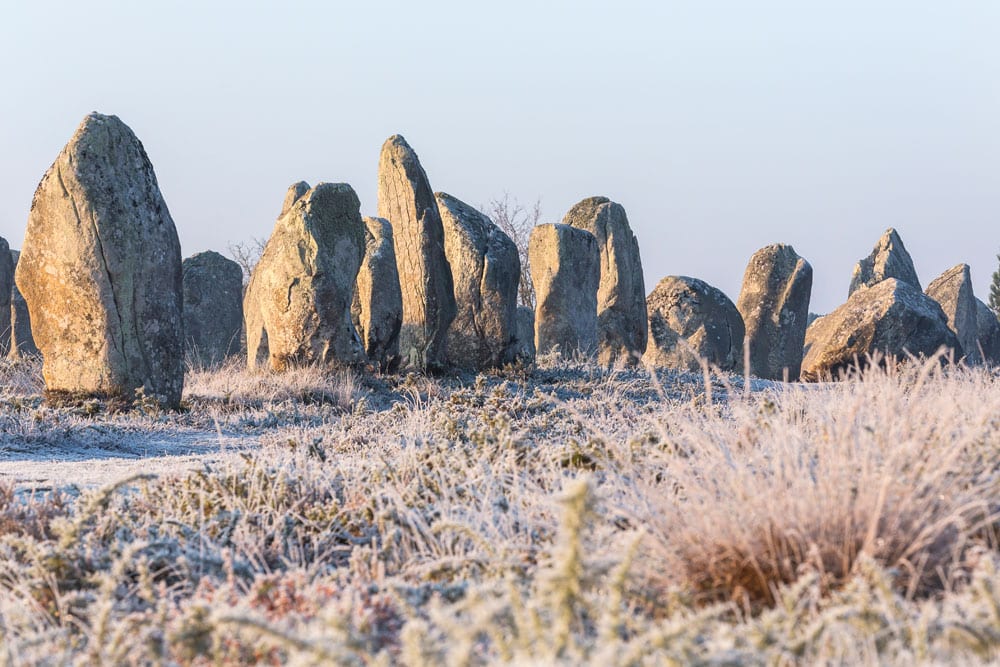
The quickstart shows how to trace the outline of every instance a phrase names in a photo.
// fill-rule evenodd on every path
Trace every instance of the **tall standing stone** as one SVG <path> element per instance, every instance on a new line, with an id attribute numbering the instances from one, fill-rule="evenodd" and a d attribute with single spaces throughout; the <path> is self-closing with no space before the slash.
<path id="1" fill-rule="evenodd" d="M 812 268 L 790 245 L 772 244 L 757 251 L 750 259 L 745 272 L 737 306 L 745 326 L 750 365 L 746 372 L 762 378 L 776 380 L 787 378 L 793 381 L 798 379 L 802 360 L 804 339 L 808 321 L 812 281 Z"/>
<path id="2" fill-rule="evenodd" d="M 261 346 L 266 339 L 270 367 L 282 371 L 295 363 L 318 363 L 328 365 L 352 365 L 364 362 L 364 350 L 352 323 L 350 310 L 356 279 L 365 249 L 365 234 L 358 197 L 350 185 L 322 183 L 299 196 L 279 218 L 250 279 L 244 300 L 248 364 L 253 369 L 262 361 Z"/>
<path id="3" fill-rule="evenodd" d="M 649 318 L 649 341 L 643 360 L 648 365 L 682 370 L 699 371 L 704 361 L 725 372 L 742 370 L 745 329 L 741 315 L 731 300 L 720 290 L 698 279 L 682 276 L 667 276 L 661 280 L 647 298 Z"/>
<path id="4" fill-rule="evenodd" d="M 511 239 L 485 215 L 449 194 L 440 192 L 435 194 L 443 224 L 446 256 L 451 269 L 457 312 L 448 332 L 447 357 L 451 365 L 462 368 L 481 369 L 500 366 L 512 360 L 512 345 L 515 335 L 520 263 L 517 247 Z"/>
<path id="5" fill-rule="evenodd" d="M 597 292 L 600 279 L 600 259 L 597 241 L 593 234 L 564 224 L 543 224 L 535 227 L 531 232 L 528 251 L 532 280 L 536 289 L 535 343 L 537 354 L 544 354 L 557 348 L 564 354 L 582 353 L 589 355 L 595 353 L 597 344 Z"/>
<path id="6" fill-rule="evenodd" d="M 912 260 L 895 228 L 888 228 L 876 244 L 871 254 L 866 258 L 859 260 L 854 269 L 849 290 L 849 296 L 862 286 L 871 286 L 890 278 L 895 278 L 920 290 L 921 288 Z"/>
<path id="7" fill-rule="evenodd" d="M 1000 366 L 1000 322 L 994 312 L 983 302 L 977 298 L 976 302 L 977 314 L 977 345 L 984 362 L 989 366 Z"/>
<path id="8" fill-rule="evenodd" d="M 959 264 L 946 271 L 930 283 L 925 293 L 940 304 L 948 320 L 948 326 L 956 335 L 965 354 L 966 363 L 977 364 L 982 361 L 978 343 L 978 317 L 975 297 L 973 291 L 970 268 L 967 264 Z"/>
<path id="9" fill-rule="evenodd" d="M 226 359 L 239 354 L 241 347 L 241 334 L 243 325 L 242 294 L 242 270 L 239 264 L 212 250 L 191 256 L 182 262 L 184 322 L 186 353 L 194 362 L 207 367 L 217 366 Z"/>
<path id="10" fill-rule="evenodd" d="M 601 276 L 598 291 L 598 361 L 609 366 L 619 360 L 631 365 L 638 363 L 647 347 L 647 318 L 646 295 L 638 242 L 630 227 L 624 207 L 604 197 L 592 197 L 583 200 L 572 207 L 564 217 L 563 223 L 592 233 L 598 242 Z"/>
<path id="11" fill-rule="evenodd" d="M 30 318 L 26 302 L 15 282 L 12 279 L 12 290 L 10 311 L 11 315 L 11 341 L 9 355 L 13 358 L 20 358 L 39 354 L 32 335 Z M 12 263 L 15 270 L 19 260 L 20 252 L 16 250 L 10 250 Z"/>
<path id="12" fill-rule="evenodd" d="M 0 236 L 0 356 L 6 356 L 11 349 L 13 336 L 12 325 L 12 309 L 11 304 L 13 292 L 15 288 L 14 281 L 14 271 L 15 261 L 7 241 Z"/>
<path id="13" fill-rule="evenodd" d="M 55 394 L 111 395 L 131 400 L 138 388 L 170 408 L 179 404 L 183 381 L 182 285 L 180 248 L 175 227 L 158 187 L 154 171 L 140 141 L 119 118 L 94 113 L 86 117 L 39 184 L 34 197 L 15 280 L 28 305 L 35 342 L 44 356 L 43 375 L 48 390 Z"/>
<path id="14" fill-rule="evenodd" d="M 383 145 L 380 153 L 378 187 L 378 216 L 387 219 L 392 224 L 403 300 L 403 322 L 400 335 L 400 347 L 403 358 L 417 368 L 434 372 L 443 370 L 446 366 L 446 345 L 448 329 L 456 314 L 456 308 L 451 271 L 445 254 L 443 225 L 430 184 L 416 154 L 401 135 L 393 135 Z"/>
<path id="15" fill-rule="evenodd" d="M 816 320 L 807 330 L 801 376 L 806 381 L 821 380 L 829 376 L 836 377 L 853 367 L 868 364 L 870 355 L 886 355 L 904 361 L 909 356 L 931 356 L 943 347 L 955 351 L 956 358 L 963 354 L 958 339 L 948 327 L 947 319 L 940 305 L 911 284 L 891 277 L 872 286 L 859 288 L 835 311 Z"/>
<path id="16" fill-rule="evenodd" d="M 399 364 L 399 337 L 403 312 L 402 297 L 395 253 L 392 227 L 388 221 L 378 217 L 364 217 L 366 251 L 357 277 L 352 308 L 352 320 L 357 330 L 368 358 L 383 371 L 393 371 Z"/>

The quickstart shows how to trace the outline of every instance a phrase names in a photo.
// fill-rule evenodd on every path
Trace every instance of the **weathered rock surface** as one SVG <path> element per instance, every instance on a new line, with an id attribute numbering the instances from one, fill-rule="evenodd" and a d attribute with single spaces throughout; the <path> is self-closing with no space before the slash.
<path id="1" fill-rule="evenodd" d="M 366 216 L 363 220 L 365 225 L 366 251 L 357 277 L 351 312 L 352 320 L 360 337 L 368 359 L 383 371 L 392 371 L 400 364 L 399 337 L 403 313 L 402 297 L 395 253 L 392 226 L 386 219 Z"/>
<path id="2" fill-rule="evenodd" d="M 903 359 L 909 354 L 916 356 L 931 356 L 943 346 L 956 350 L 956 355 L 961 356 L 961 346 L 955 334 L 948 328 L 947 319 L 939 304 L 912 285 L 891 277 L 872 286 L 859 288 L 844 304 L 831 313 L 815 321 L 806 332 L 805 353 L 802 368 L 802 380 L 815 381 L 831 376 L 835 378 L 858 363 L 865 364 L 868 355 L 877 353 Z"/>
<path id="3" fill-rule="evenodd" d="M 978 341 L 978 317 L 975 298 L 972 285 L 970 269 L 967 264 L 959 264 L 945 272 L 929 284 L 926 290 L 928 296 L 938 302 L 947 317 L 949 328 L 955 333 L 964 352 L 966 362 L 970 364 L 981 363 Z"/>
<path id="4" fill-rule="evenodd" d="M 597 240 L 600 256 L 601 277 L 598 292 L 598 361 L 609 366 L 619 360 L 631 365 L 638 363 L 647 347 L 647 312 L 644 282 L 638 242 L 630 227 L 624 207 L 604 197 L 590 197 L 574 205 L 564 217 L 563 223 L 592 233 Z"/>
<path id="5" fill-rule="evenodd" d="M 443 225 L 446 256 L 451 270 L 456 306 L 456 315 L 448 331 L 447 358 L 452 366 L 469 369 L 483 369 L 500 366 L 512 360 L 511 346 L 515 335 L 518 288 L 520 277 L 520 263 L 516 244 L 484 214 L 447 193 L 439 192 L 435 196 Z"/>
<path id="6" fill-rule="evenodd" d="M 15 279 L 30 311 L 34 340 L 44 357 L 43 374 L 47 388 L 53 393 L 108 395 L 131 399 L 138 387 L 170 408 L 179 404 L 183 381 L 182 285 L 180 248 L 175 227 L 158 187 L 154 171 L 140 141 L 118 117 L 95 114 L 88 115 L 37 186 Z"/>
<path id="7" fill-rule="evenodd" d="M 296 202 L 311 189 L 309 184 L 304 181 L 300 181 L 293 184 L 287 189 L 286 194 L 279 217 L 287 213 Z"/>
<path id="8" fill-rule="evenodd" d="M 596 353 L 597 337 L 597 292 L 600 279 L 600 258 L 596 239 L 591 233 L 563 224 L 543 224 L 535 227 L 531 233 L 528 250 L 532 278 L 536 291 L 535 332 L 535 345 L 538 354 L 544 354 L 558 348 L 565 356 L 576 353 L 591 354 Z"/>
<path id="9" fill-rule="evenodd" d="M 249 282 L 244 300 L 248 363 L 252 369 L 260 363 L 260 348 L 266 337 L 270 367 L 280 371 L 293 364 L 318 363 L 329 365 L 351 365 L 365 362 L 365 354 L 352 322 L 350 312 L 357 275 L 365 252 L 365 227 L 359 211 L 360 203 L 353 189 L 347 184 L 320 183 L 298 198 L 278 220 Z"/>
<path id="10" fill-rule="evenodd" d="M 742 318 L 734 303 L 720 290 L 698 279 L 682 276 L 669 276 L 662 279 L 646 299 L 649 316 L 649 340 L 643 361 L 651 366 L 697 371 L 701 369 L 703 360 L 723 371 L 741 371 L 745 330 Z"/>
<path id="11" fill-rule="evenodd" d="M 737 306 L 745 325 L 750 365 L 748 373 L 765 379 L 794 381 L 798 379 L 802 360 L 804 339 L 809 317 L 809 306 L 812 283 L 812 269 L 809 263 L 799 256 L 790 245 L 774 244 L 758 250 L 750 259 L 745 272 Z"/>
<path id="12" fill-rule="evenodd" d="M 509 352 L 510 361 L 528 365 L 533 364 L 536 356 L 534 323 L 535 317 L 534 312 L 530 307 L 519 306 L 516 311 L 515 334 Z"/>
<path id="13" fill-rule="evenodd" d="M 0 237 L 0 356 L 6 356 L 12 348 L 12 314 L 11 301 L 14 288 L 14 259 L 7 240 Z"/>
<path id="14" fill-rule="evenodd" d="M 976 299 L 977 319 L 977 344 L 984 362 L 989 365 L 994 366 L 1000 365 L 1000 322 L 994 312 L 982 300 Z"/>
<path id="15" fill-rule="evenodd" d="M 854 269 L 849 290 L 849 296 L 862 286 L 871 286 L 890 278 L 894 278 L 907 283 L 920 291 L 921 287 L 911 258 L 895 228 L 888 228 L 876 244 L 871 254 L 866 258 L 859 260 Z"/>
<path id="16" fill-rule="evenodd" d="M 241 336 L 243 324 L 242 294 L 242 270 L 239 264 L 213 251 L 207 251 L 189 257 L 182 262 L 184 328 L 186 353 L 193 362 L 205 367 L 215 367 L 229 357 L 239 354 L 241 350 Z"/>
<path id="17" fill-rule="evenodd" d="M 447 364 L 446 349 L 448 329 L 456 314 L 456 309 L 451 270 L 445 254 L 443 225 L 430 184 L 416 154 L 402 136 L 394 135 L 384 142 L 380 155 L 378 185 L 378 216 L 388 220 L 393 226 L 397 262 L 403 299 L 403 322 L 400 335 L 400 348 L 403 359 L 417 368 L 434 372 L 443 370 Z"/>
<path id="18" fill-rule="evenodd" d="M 40 354 L 32 336 L 30 318 L 26 302 L 15 282 L 12 279 L 11 311 L 11 339 L 9 355 L 13 358 L 18 358 Z M 12 265 L 16 269 L 20 254 L 18 250 L 11 250 Z"/>

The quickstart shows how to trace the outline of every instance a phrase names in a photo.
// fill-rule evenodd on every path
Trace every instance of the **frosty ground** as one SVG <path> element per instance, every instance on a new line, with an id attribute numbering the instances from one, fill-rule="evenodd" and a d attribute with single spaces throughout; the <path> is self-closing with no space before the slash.
<path id="1" fill-rule="evenodd" d="M 482 375 L 373 375 L 304 368 L 281 374 L 247 372 L 239 365 L 188 372 L 183 411 L 168 414 L 141 398 L 123 412 L 95 400 L 57 408 L 44 404 L 38 362 L 4 362 L 0 435 L 0 663 L 104 663 L 581 664 L 761 664 L 830 661 L 909 664 L 997 659 L 1000 645 L 1000 562 L 996 538 L 1000 472 L 1000 387 L 993 372 L 915 362 L 825 385 L 785 385 L 722 375 L 605 368 L 552 356 L 533 369 L 513 368 Z"/>

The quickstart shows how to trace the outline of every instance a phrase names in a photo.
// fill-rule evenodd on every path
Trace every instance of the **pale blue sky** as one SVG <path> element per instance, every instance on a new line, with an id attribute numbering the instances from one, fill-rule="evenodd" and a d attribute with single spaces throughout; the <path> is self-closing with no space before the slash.
<path id="1" fill-rule="evenodd" d="M 1000 3 L 995 0 L 874 1 L 506 2 L 487 5 L 471 2 L 90 2 L 6 2 L 0 32 L 0 234 L 19 248 L 35 185 L 84 115 L 92 110 L 119 115 L 144 141 L 177 226 L 185 255 L 270 233 L 287 185 L 297 180 L 350 182 L 358 192 L 364 213 L 374 214 L 378 155 L 383 139 L 398 131 L 416 148 L 434 187 L 477 205 L 507 191 L 526 203 L 541 197 L 544 221 L 558 221 L 571 205 L 585 196 L 604 194 L 624 205 L 640 242 L 648 292 L 666 274 L 699 276 L 736 298 L 748 255 L 769 242 L 791 242 L 816 270 L 812 309 L 824 313 L 844 300 L 853 266 L 889 224 L 898 227 L 924 284 L 962 260 L 972 265 L 977 294 L 985 299 L 1000 243 Z"/>

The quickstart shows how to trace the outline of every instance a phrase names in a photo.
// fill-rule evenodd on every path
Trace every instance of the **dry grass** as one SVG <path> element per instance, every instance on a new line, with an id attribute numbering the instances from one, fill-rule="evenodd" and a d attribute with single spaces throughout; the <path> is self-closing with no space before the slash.
<path id="1" fill-rule="evenodd" d="M 190 373 L 187 390 L 188 413 L 72 416 L 121 427 L 165 429 L 217 420 L 262 435 L 259 449 L 228 454 L 192 474 L 136 478 L 73 498 L 0 492 L 0 664 L 772 664 L 859 662 L 893 664 L 990 661 L 1000 658 L 1000 563 L 995 537 L 1000 441 L 1000 385 L 989 371 L 942 368 L 937 362 L 878 371 L 840 384 L 782 387 L 727 378 L 601 368 L 551 357 L 539 369 L 473 377 L 357 377 L 304 369 L 281 375 L 248 373 L 236 367 Z M 32 402 L 38 385 L 1 399 Z M 45 419 L 66 416 L 49 408 Z"/>

